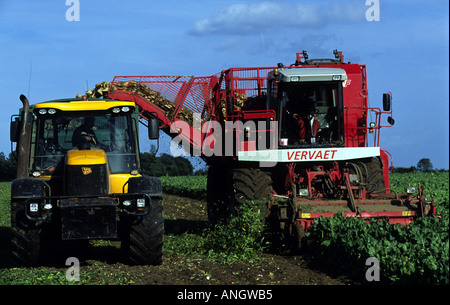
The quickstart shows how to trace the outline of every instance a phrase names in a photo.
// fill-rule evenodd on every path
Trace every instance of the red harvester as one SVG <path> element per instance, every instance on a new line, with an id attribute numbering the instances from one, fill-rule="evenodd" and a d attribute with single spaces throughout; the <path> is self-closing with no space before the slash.
<path id="1" fill-rule="evenodd" d="M 267 202 L 268 216 L 283 234 L 294 239 L 299 247 L 301 237 L 316 218 L 342 212 L 346 216 L 385 219 L 392 223 L 408 224 L 418 218 L 436 214 L 434 202 L 426 198 L 424 188 L 409 188 L 405 194 L 397 193 L 389 188 L 389 167 L 393 157 L 379 146 L 381 128 L 393 126 L 391 93 L 383 94 L 383 109 L 369 106 L 366 71 L 366 66 L 344 62 L 342 52 L 335 50 L 333 59 L 309 59 L 306 51 L 297 54 L 296 62 L 292 66 L 257 67 L 231 68 L 207 77 L 175 76 L 116 76 L 103 94 L 106 98 L 133 101 L 141 107 L 141 116 L 146 119 L 157 118 L 160 122 L 160 128 L 177 140 L 192 154 L 201 156 L 209 165 L 207 198 L 209 219 L 213 222 L 233 212 L 240 203 L 249 200 L 263 200 Z M 387 116 L 387 124 L 382 124 L 381 117 Z M 149 97 L 148 92 L 157 92 L 157 96 Z"/>

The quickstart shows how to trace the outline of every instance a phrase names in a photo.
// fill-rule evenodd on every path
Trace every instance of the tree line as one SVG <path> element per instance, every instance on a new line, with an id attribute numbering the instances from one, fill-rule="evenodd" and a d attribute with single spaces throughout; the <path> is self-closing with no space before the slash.
<path id="1" fill-rule="evenodd" d="M 448 172 L 448 169 L 434 169 L 431 160 L 428 158 L 423 158 L 418 161 L 418 162 L 416 166 L 406 167 L 394 167 L 392 171 L 390 172 L 395 173 L 404 173 L 425 172 Z"/>
<path id="2" fill-rule="evenodd" d="M 187 176 L 195 174 L 198 175 L 206 175 L 207 170 L 203 169 L 197 170 L 194 174 L 194 167 L 188 159 L 181 157 L 174 157 L 168 154 L 163 154 L 160 156 L 156 157 L 154 153 L 147 153 L 145 152 L 140 154 L 141 164 L 141 169 L 146 175 L 159 177 L 162 176 Z M 0 181 L 11 181 L 15 178 L 17 163 L 13 154 L 11 153 L 7 156 L 2 152 L 0 152 Z M 427 172 L 437 171 L 440 172 L 448 172 L 448 169 L 434 169 L 431 160 L 428 158 L 421 158 L 416 166 L 406 167 L 397 167 L 393 168 L 392 173 Z"/>
<path id="3" fill-rule="evenodd" d="M 147 175 L 159 177 L 162 176 L 186 176 L 194 174 L 194 168 L 189 160 L 180 156 L 181 157 L 174 157 L 168 154 L 163 154 L 157 157 L 152 153 L 147 153 L 145 152 L 140 154 L 141 164 L 141 171 Z M 11 153 L 7 156 L 2 152 L 0 152 L 0 181 L 11 181 L 15 179 L 17 164 L 15 156 Z M 206 174 L 206 170 L 197 170 L 195 174 Z"/>

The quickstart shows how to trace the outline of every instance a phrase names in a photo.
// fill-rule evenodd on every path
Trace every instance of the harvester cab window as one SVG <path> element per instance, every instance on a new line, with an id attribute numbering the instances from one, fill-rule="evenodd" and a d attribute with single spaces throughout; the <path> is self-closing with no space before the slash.
<path id="1" fill-rule="evenodd" d="M 280 139 L 283 139 L 283 144 L 290 147 L 295 146 L 338 145 L 343 144 L 340 125 L 342 121 L 342 84 L 334 82 L 305 82 L 303 83 L 293 82 L 281 84 L 279 92 L 280 108 Z"/>
<path id="2" fill-rule="evenodd" d="M 135 140 L 132 122 L 130 115 L 113 115 L 109 113 L 100 112 L 95 114 L 71 113 L 67 112 L 59 115 L 38 117 L 35 123 L 35 127 L 36 133 L 34 137 L 34 155 L 32 159 L 34 170 L 38 171 L 42 174 L 62 173 L 64 166 L 64 161 L 67 151 L 74 149 L 85 148 L 97 148 L 102 149 L 107 153 L 109 167 L 111 173 L 129 173 L 131 170 L 138 169 L 138 163 Z M 81 146 L 77 145 L 82 141 L 87 145 Z"/>

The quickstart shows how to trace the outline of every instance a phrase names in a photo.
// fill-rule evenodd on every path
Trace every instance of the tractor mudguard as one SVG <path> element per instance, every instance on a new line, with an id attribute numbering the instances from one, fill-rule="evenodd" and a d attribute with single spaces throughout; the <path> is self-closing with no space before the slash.
<path id="1" fill-rule="evenodd" d="M 128 180 L 128 193 L 144 193 L 152 197 L 162 197 L 162 186 L 161 182 L 158 178 L 154 177 L 146 176 L 145 175 L 140 177 L 133 177 Z"/>
<path id="2" fill-rule="evenodd" d="M 34 197 L 40 197 L 44 196 L 44 181 L 30 178 L 24 178 L 22 179 L 16 179 L 12 181 L 11 188 L 11 200 L 15 200 Z"/>

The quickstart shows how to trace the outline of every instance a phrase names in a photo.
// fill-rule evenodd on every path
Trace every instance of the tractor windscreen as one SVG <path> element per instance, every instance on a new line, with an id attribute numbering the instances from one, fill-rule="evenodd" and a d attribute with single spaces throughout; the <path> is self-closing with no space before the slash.
<path id="1" fill-rule="evenodd" d="M 133 170 L 138 168 L 138 161 L 136 151 L 136 145 L 133 128 L 132 120 L 130 114 L 114 114 L 103 112 L 91 112 L 87 113 L 79 112 L 74 113 L 68 112 L 58 114 L 39 116 L 36 121 L 34 126 L 35 130 L 32 143 L 34 154 L 31 159 L 33 170 L 39 172 L 43 175 L 62 173 L 65 155 L 68 150 L 79 148 L 80 149 L 85 149 L 90 147 L 103 149 L 107 154 L 109 169 L 112 174 L 119 173 L 128 173 Z"/>
<path id="2" fill-rule="evenodd" d="M 280 139 L 285 139 L 282 143 L 289 147 L 296 146 L 311 146 L 344 145 L 342 124 L 343 120 L 342 91 L 342 86 L 341 82 L 286 82 L 280 84 L 278 94 L 278 99 L 281 99 L 280 104 Z"/>

